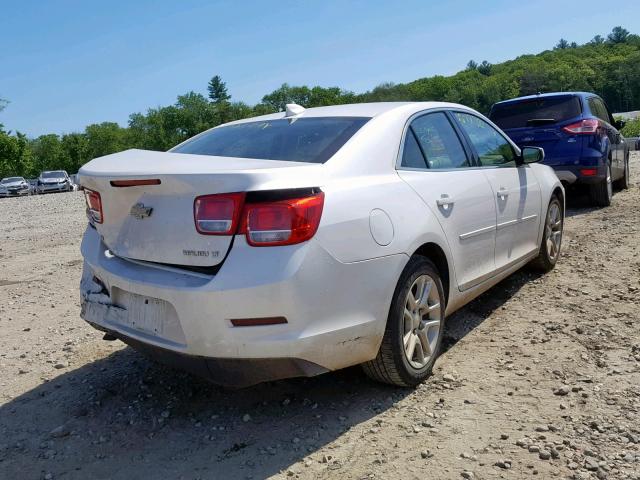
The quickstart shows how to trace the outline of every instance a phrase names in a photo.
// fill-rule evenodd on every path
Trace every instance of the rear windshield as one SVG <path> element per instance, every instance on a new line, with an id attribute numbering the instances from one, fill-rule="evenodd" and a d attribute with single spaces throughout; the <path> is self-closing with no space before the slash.
<path id="1" fill-rule="evenodd" d="M 340 149 L 370 118 L 360 117 L 319 117 L 316 118 L 280 119 L 243 123 L 220 127 L 198 136 L 171 150 L 170 152 L 192 154 L 258 159 L 291 161 L 313 163 L 324 163 Z"/>
<path id="2" fill-rule="evenodd" d="M 541 125 L 556 123 L 573 118 L 581 114 L 581 107 L 578 97 L 572 96 L 565 96 L 561 97 L 548 97 L 525 100 L 518 102 L 494 105 L 489 116 L 491 120 L 503 129 L 530 127 Z"/>
<path id="3" fill-rule="evenodd" d="M 24 181 L 25 180 L 21 177 L 11 177 L 3 179 L 2 180 L 0 183 L 6 184 L 11 183 L 22 181 Z"/>

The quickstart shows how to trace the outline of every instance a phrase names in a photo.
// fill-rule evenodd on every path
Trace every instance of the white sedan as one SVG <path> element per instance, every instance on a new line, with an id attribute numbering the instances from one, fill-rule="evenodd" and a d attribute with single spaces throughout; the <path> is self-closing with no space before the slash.
<path id="1" fill-rule="evenodd" d="M 415 386 L 428 376 L 441 347 L 445 317 L 523 266 L 532 263 L 544 270 L 552 270 L 560 254 L 564 209 L 564 189 L 552 169 L 539 163 L 545 152 L 525 146 L 522 151 L 492 123 L 474 110 L 455 104 L 426 102 L 354 104 L 307 109 L 290 104 L 285 112 L 233 122 L 207 131 L 166 152 L 131 150 L 91 160 L 78 172 L 85 193 L 89 223 L 82 244 L 84 270 L 81 285 L 82 317 L 111 340 L 117 338 L 160 359 L 226 385 L 244 386 L 272 379 L 314 375 L 358 364 L 374 379 L 401 386 Z"/>

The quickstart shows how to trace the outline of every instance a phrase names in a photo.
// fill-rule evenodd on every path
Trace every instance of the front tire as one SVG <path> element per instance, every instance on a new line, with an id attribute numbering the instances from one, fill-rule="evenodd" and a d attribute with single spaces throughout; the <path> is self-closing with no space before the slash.
<path id="1" fill-rule="evenodd" d="M 543 236 L 538 256 L 532 261 L 531 265 L 536 269 L 545 272 L 551 271 L 555 266 L 560 255 L 564 221 L 564 212 L 560 200 L 554 195 L 549 204 L 546 216 Z"/>
<path id="2" fill-rule="evenodd" d="M 439 272 L 431 261 L 421 256 L 414 256 L 410 260 L 401 275 L 395 290 L 383 339 L 377 357 L 363 365 L 364 372 L 374 380 L 402 387 L 414 387 L 426 379 L 431 373 L 434 363 L 440 352 L 444 326 L 444 318 L 446 302 Z"/>
<path id="3" fill-rule="evenodd" d="M 607 163 L 606 177 L 600 182 L 591 186 L 590 193 L 592 202 L 595 206 L 602 207 L 606 207 L 610 206 L 613 194 L 613 190 L 611 170 L 611 165 Z"/>

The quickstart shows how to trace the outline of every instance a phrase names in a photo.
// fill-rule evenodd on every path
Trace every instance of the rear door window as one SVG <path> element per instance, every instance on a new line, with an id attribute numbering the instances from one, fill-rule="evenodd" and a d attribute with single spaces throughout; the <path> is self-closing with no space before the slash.
<path id="1" fill-rule="evenodd" d="M 608 123 L 611 123 L 611 120 L 609 112 L 605 104 L 600 98 L 596 97 L 590 97 L 588 101 L 590 109 L 595 116 Z"/>
<path id="2" fill-rule="evenodd" d="M 418 117 L 411 123 L 405 139 L 405 149 L 403 153 L 402 167 L 419 168 L 414 166 L 421 163 L 425 167 L 431 169 L 448 169 L 470 167 L 469 161 L 456 133 L 445 113 L 437 112 Z M 422 162 L 418 160 L 418 155 L 422 156 Z"/>
<path id="3" fill-rule="evenodd" d="M 454 112 L 454 115 L 467 135 L 472 144 L 475 149 L 482 166 L 516 166 L 515 157 L 515 153 L 511 145 L 502 134 L 498 132 L 495 128 L 485 121 L 474 115 L 460 112 Z"/>
<path id="4" fill-rule="evenodd" d="M 489 116 L 492 121 L 502 129 L 506 129 L 532 127 L 556 123 L 571 119 L 581 114 L 581 107 L 579 98 L 575 96 L 554 96 L 529 99 L 520 101 L 494 105 Z"/>

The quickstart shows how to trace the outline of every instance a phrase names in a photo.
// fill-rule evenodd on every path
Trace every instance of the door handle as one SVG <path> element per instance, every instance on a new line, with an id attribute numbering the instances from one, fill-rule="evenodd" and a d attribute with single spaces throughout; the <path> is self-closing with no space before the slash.
<path id="1" fill-rule="evenodd" d="M 502 199 L 506 199 L 509 195 L 509 194 L 508 190 L 504 187 L 500 187 L 499 191 L 497 193 L 498 198 Z"/>
<path id="2" fill-rule="evenodd" d="M 442 194 L 440 199 L 437 199 L 436 202 L 439 207 L 449 207 L 447 206 L 452 205 L 455 203 L 453 199 L 447 194 Z"/>

